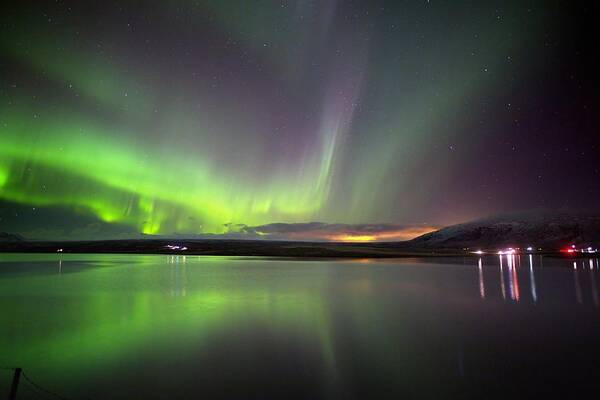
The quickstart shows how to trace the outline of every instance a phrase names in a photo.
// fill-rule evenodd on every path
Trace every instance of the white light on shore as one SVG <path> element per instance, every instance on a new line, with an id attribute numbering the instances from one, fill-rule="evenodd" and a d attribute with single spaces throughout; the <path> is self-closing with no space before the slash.
<path id="1" fill-rule="evenodd" d="M 166 245 L 165 247 L 171 250 L 177 250 L 184 251 L 188 249 L 186 246 L 172 245 Z"/>

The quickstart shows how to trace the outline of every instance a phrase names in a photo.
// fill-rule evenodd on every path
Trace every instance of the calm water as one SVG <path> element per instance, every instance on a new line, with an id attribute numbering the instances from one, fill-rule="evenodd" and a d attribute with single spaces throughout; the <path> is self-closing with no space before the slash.
<path id="1" fill-rule="evenodd" d="M 413 259 L 377 261 L 303 261 L 253 258 L 87 255 L 32 255 L 0 254 L 0 367 L 21 366 L 33 381 L 69 399 L 237 398 L 468 398 L 535 397 L 562 392 L 570 398 L 587 390 L 600 390 L 600 313 L 598 260 L 562 260 L 534 257 L 497 258 Z M 12 372 L 0 369 L 0 398 L 7 394 Z M 18 398 L 39 398 L 31 385 L 22 379 Z"/>

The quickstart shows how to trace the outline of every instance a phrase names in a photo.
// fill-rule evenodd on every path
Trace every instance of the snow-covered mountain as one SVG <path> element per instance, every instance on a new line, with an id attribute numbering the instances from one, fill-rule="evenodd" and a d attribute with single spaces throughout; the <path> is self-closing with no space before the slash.
<path id="1" fill-rule="evenodd" d="M 574 243 L 579 246 L 600 245 L 600 213 L 548 212 L 521 212 L 485 218 L 466 223 L 449 226 L 426 234 L 409 241 L 410 246 L 428 248 L 495 248 L 508 246 L 519 247 L 525 247 L 532 246 L 547 249 L 559 249 Z"/>

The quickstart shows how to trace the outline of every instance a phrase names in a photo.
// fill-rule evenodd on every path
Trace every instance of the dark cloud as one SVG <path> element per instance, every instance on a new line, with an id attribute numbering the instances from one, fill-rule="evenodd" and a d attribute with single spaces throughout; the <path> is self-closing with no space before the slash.
<path id="1" fill-rule="evenodd" d="M 398 240 L 407 240 L 436 229 L 434 227 L 420 224 L 416 225 L 381 224 L 331 224 L 319 222 L 310 222 L 308 223 L 275 223 L 251 227 L 247 227 L 242 231 L 247 235 L 265 239 L 278 240 L 305 240 L 328 241 L 362 241 L 385 240 L 391 241 Z"/>
<path id="2" fill-rule="evenodd" d="M 100 221 L 88 213 L 77 213 L 65 208 L 53 207 L 30 207 L 0 202 L 0 231 L 20 235 L 30 240 L 92 240 L 133 239 L 157 237 L 168 237 L 210 239 L 251 239 L 274 240 L 323 241 L 364 241 L 381 240 L 386 241 L 407 240 L 436 229 L 432 226 L 421 224 L 341 224 L 318 222 L 296 223 L 273 223 L 254 226 L 233 222 L 224 224 L 225 232 L 221 234 L 202 233 L 182 231 L 168 233 L 158 236 L 146 235 L 127 225 Z"/>

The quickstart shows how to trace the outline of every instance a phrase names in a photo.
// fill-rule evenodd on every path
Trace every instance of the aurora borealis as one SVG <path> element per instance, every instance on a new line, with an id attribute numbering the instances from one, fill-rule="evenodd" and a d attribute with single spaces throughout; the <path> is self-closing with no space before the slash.
<path id="1" fill-rule="evenodd" d="M 543 1 L 475 2 L 399 1 L 205 1 L 31 2 L 0 5 L 0 230 L 37 238 L 151 234 L 224 234 L 275 223 L 381 224 L 424 229 L 506 210 L 542 207 L 595 207 L 600 190 L 596 105 L 597 96 L 586 59 L 591 58 L 585 24 L 575 24 L 575 16 L 590 14 L 583 6 L 551 5 Z M 353 231 L 347 238 L 375 237 Z"/>

